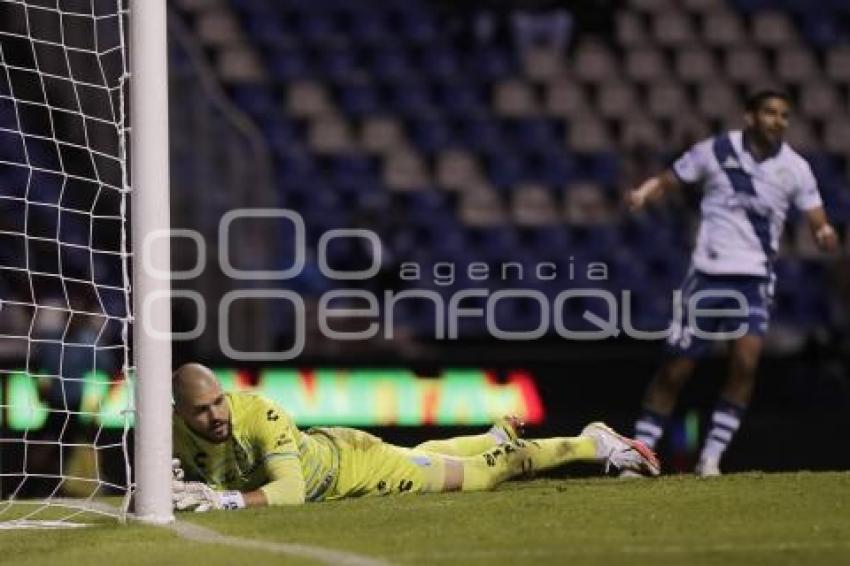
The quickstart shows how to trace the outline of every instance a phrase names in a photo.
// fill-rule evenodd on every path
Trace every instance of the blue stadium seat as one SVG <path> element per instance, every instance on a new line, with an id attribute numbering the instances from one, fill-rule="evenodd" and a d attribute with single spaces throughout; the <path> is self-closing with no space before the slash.
<path id="1" fill-rule="evenodd" d="M 334 17 L 330 14 L 323 12 L 317 11 L 315 12 L 305 12 L 300 14 L 296 24 L 297 28 L 297 33 L 307 42 L 317 45 L 325 45 L 334 42 L 343 36 Z"/>
<path id="2" fill-rule="evenodd" d="M 447 216 L 451 211 L 448 203 L 448 199 L 443 192 L 432 188 L 425 188 L 427 189 L 402 193 L 399 197 L 407 211 L 413 216 L 419 215 L 424 219 L 430 219 L 442 216 Z"/>
<path id="3" fill-rule="evenodd" d="M 842 26 L 840 22 L 833 13 L 811 13 L 803 15 L 802 26 L 802 34 L 808 42 L 816 47 L 825 48 L 838 44 L 846 39 L 848 30 L 847 27 Z"/>
<path id="4" fill-rule="evenodd" d="M 487 80 L 496 80 L 504 78 L 515 73 L 517 65 L 513 54 L 507 51 L 497 47 L 478 47 L 467 55 L 465 68 L 468 73 L 474 73 L 475 75 Z"/>
<path id="5" fill-rule="evenodd" d="M 279 119 L 277 120 L 268 120 L 262 124 L 263 129 L 265 136 L 274 152 L 279 155 L 284 155 L 296 145 L 301 143 L 303 136 L 303 131 L 300 125 L 294 120 L 289 120 Z"/>
<path id="6" fill-rule="evenodd" d="M 487 110 L 484 93 L 481 87 L 473 82 L 454 80 L 448 80 L 438 84 L 437 90 L 437 101 L 441 110 L 453 115 L 466 117 L 485 114 Z"/>
<path id="7" fill-rule="evenodd" d="M 563 128 L 559 127 L 554 121 L 542 118 L 527 118 L 513 121 L 511 125 L 514 141 L 517 145 L 527 150 L 533 150 L 548 151 L 555 147 L 561 146 L 564 138 L 564 133 Z"/>
<path id="8" fill-rule="evenodd" d="M 480 254 L 479 261 L 503 261 L 517 258 L 519 249 L 517 235 L 512 226 L 502 227 L 476 227 L 467 229 L 467 240 L 469 244 L 475 251 L 476 256 Z"/>
<path id="9" fill-rule="evenodd" d="M 462 144 L 466 147 L 474 151 L 481 152 L 496 152 L 505 146 L 507 142 L 503 126 L 496 120 L 492 118 L 484 116 L 475 116 L 471 117 L 459 117 L 458 123 L 459 127 L 459 136 Z"/>
<path id="10" fill-rule="evenodd" d="M 614 224 L 599 224 L 601 225 L 583 226 L 573 226 L 569 228 L 571 234 L 570 238 L 578 246 L 591 258 L 591 261 L 607 261 L 615 251 L 622 247 L 621 234 L 618 226 Z"/>
<path id="11" fill-rule="evenodd" d="M 428 218 L 431 224 L 427 226 L 421 225 L 422 231 L 423 243 L 427 240 L 429 246 L 433 253 L 444 257 L 453 256 L 457 254 L 463 254 L 467 249 L 467 242 L 466 235 L 462 227 L 461 228 L 455 220 L 447 220 L 442 216 L 432 216 Z"/>
<path id="12" fill-rule="evenodd" d="M 490 181 L 497 187 L 508 190 L 520 183 L 527 180 L 531 176 L 526 158 L 518 153 L 510 151 L 501 151 L 501 152 L 490 154 L 487 159 L 487 170 Z"/>
<path id="13" fill-rule="evenodd" d="M 431 14 L 426 11 L 422 11 L 413 9 L 406 9 L 397 13 L 395 17 L 395 22 L 397 26 L 397 33 L 413 44 L 418 45 L 425 45 L 435 42 L 439 35 L 437 24 Z"/>
<path id="14" fill-rule="evenodd" d="M 288 147 L 285 153 L 279 153 L 277 161 L 277 183 L 284 191 L 289 187 L 307 187 L 324 183 L 324 178 L 319 169 L 313 156 L 304 150 L 303 145 Z"/>
<path id="15" fill-rule="evenodd" d="M 256 12 L 252 11 L 245 14 L 243 18 L 246 35 L 257 41 L 261 46 L 270 47 L 281 47 L 292 44 L 295 40 L 290 30 L 286 28 L 279 14 L 273 11 L 269 12 Z"/>
<path id="16" fill-rule="evenodd" d="M 267 59 L 270 70 L 275 79 L 285 82 L 294 79 L 303 78 L 311 76 L 315 66 L 304 49 L 296 47 L 288 46 L 286 47 L 276 47 L 268 51 Z"/>
<path id="17" fill-rule="evenodd" d="M 532 157 L 532 169 L 534 173 L 533 178 L 534 180 L 553 187 L 562 187 L 574 180 L 576 167 L 575 162 L 572 156 L 563 151 L 558 151 L 556 145 Z"/>
<path id="18" fill-rule="evenodd" d="M 353 41 L 357 43 L 368 45 L 373 44 L 379 44 L 393 41 L 395 36 L 390 24 L 387 20 L 386 13 L 365 9 L 363 10 L 355 10 L 350 14 L 349 27 L 349 32 Z"/>
<path id="19" fill-rule="evenodd" d="M 406 116 L 418 116 L 434 113 L 436 109 L 430 88 L 427 84 L 420 82 L 410 82 L 408 83 L 398 83 L 393 85 L 389 88 L 390 108 L 394 111 Z"/>
<path id="20" fill-rule="evenodd" d="M 321 74 L 325 77 L 334 81 L 340 81 L 353 78 L 359 74 L 360 66 L 355 52 L 349 44 L 337 44 L 328 47 L 319 51 L 317 61 Z"/>
<path id="21" fill-rule="evenodd" d="M 456 51 L 446 46 L 432 46 L 421 51 L 419 55 L 420 65 L 426 75 L 434 79 L 449 81 L 455 80 L 463 74 L 462 66 Z"/>
<path id="22" fill-rule="evenodd" d="M 417 77 L 416 66 L 411 58 L 403 46 L 395 45 L 386 45 L 371 49 L 371 56 L 368 58 L 369 68 L 376 78 L 382 81 L 389 81 L 394 82 L 415 80 Z"/>
<path id="23" fill-rule="evenodd" d="M 431 153 L 436 152 L 453 144 L 455 136 L 450 123 L 444 119 L 437 116 L 431 116 L 412 120 L 409 127 L 409 131 L 411 138 L 416 146 L 422 150 Z"/>
<path id="24" fill-rule="evenodd" d="M 381 113 L 385 110 L 381 97 L 379 89 L 373 84 L 367 81 L 359 81 L 344 82 L 338 86 L 338 101 L 343 111 L 348 115 L 358 118 L 365 116 Z"/>
<path id="25" fill-rule="evenodd" d="M 335 182 L 343 182 L 347 181 L 367 183 L 377 183 L 379 179 L 378 166 L 375 159 L 363 154 L 351 153 L 353 154 L 339 154 L 329 158 L 323 169 L 329 172 L 329 178 Z"/>
<path id="26" fill-rule="evenodd" d="M 603 152 L 599 153 L 589 153 L 576 155 L 577 161 L 577 174 L 582 178 L 587 179 L 606 186 L 612 186 L 617 184 L 620 177 L 620 160 L 618 154 L 611 152 Z"/>
<path id="27" fill-rule="evenodd" d="M 231 98 L 238 106 L 250 114 L 256 119 L 268 119 L 280 114 L 280 109 L 282 105 L 277 99 L 274 94 L 268 87 L 256 85 L 238 86 L 231 89 Z"/>
<path id="28" fill-rule="evenodd" d="M 542 261 L 548 258 L 560 256 L 568 253 L 572 242 L 569 230 L 561 225 L 525 227 L 519 230 L 518 237 L 523 249 L 523 256 L 532 256 Z"/>

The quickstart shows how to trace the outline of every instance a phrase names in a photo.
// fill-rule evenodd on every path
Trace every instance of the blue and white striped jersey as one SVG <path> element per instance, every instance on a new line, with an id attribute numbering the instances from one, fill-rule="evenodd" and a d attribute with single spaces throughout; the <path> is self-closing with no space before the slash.
<path id="1" fill-rule="evenodd" d="M 808 162 L 784 142 L 776 153 L 760 162 L 751 155 L 743 131 L 731 131 L 697 143 L 673 163 L 673 172 L 683 183 L 702 185 L 701 223 L 692 259 L 693 266 L 699 271 L 710 274 L 730 274 L 768 276 L 772 273 L 771 265 L 778 248 L 788 209 L 791 203 L 803 211 L 823 206 L 815 179 Z"/>

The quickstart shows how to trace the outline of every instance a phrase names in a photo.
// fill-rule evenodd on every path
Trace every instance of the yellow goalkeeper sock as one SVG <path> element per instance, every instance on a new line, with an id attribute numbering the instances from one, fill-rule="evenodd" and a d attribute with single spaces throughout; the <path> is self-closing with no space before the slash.
<path id="1" fill-rule="evenodd" d="M 578 436 L 580 437 L 561 437 L 529 440 L 523 441 L 527 446 L 527 454 L 531 458 L 533 471 L 544 471 L 559 467 L 571 462 L 584 461 L 598 461 L 596 445 L 592 438 Z"/>
<path id="2" fill-rule="evenodd" d="M 530 440 L 521 440 L 515 443 L 495 447 L 477 456 L 457 459 L 463 466 L 462 491 L 475 491 L 491 489 L 506 480 L 539 471 L 549 470 L 573 462 L 598 460 L 596 445 L 592 438 L 581 437 L 559 437 L 553 438 Z"/>

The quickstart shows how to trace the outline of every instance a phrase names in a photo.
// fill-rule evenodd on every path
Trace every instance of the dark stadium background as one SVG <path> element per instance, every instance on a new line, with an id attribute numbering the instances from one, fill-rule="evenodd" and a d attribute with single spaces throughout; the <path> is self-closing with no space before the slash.
<path id="1" fill-rule="evenodd" d="M 750 416 L 724 462 L 727 471 L 850 468 L 848 451 L 835 449 L 836 439 L 850 432 L 850 187 L 850 5 L 845 1 L 760 0 L 502 1 L 350 0 L 181 0 L 171 3 L 170 33 L 173 227 L 199 230 L 208 240 L 207 268 L 199 278 L 173 282 L 176 289 L 195 289 L 210 301 L 208 330 L 197 340 L 174 342 L 174 365 L 190 360 L 255 372 L 270 365 L 226 360 L 218 346 L 217 300 L 234 288 L 295 290 L 304 298 L 310 318 L 322 293 L 349 285 L 322 277 L 314 257 L 320 234 L 334 228 L 366 228 L 379 234 L 385 258 L 378 275 L 356 286 L 371 291 L 432 290 L 446 297 L 464 288 L 532 288 L 551 298 L 560 290 L 590 285 L 583 273 L 588 262 L 605 262 L 611 275 L 602 285 L 612 292 L 633 290 L 637 328 L 664 328 L 670 313 L 669 297 L 685 273 L 696 223 L 698 195 L 685 193 L 632 218 L 620 206 L 623 191 L 664 166 L 690 144 L 719 130 L 741 127 L 744 97 L 759 87 L 778 86 L 790 92 L 796 107 L 788 139 L 812 163 L 828 212 L 841 237 L 841 254 L 829 257 L 817 252 L 800 218 L 791 215 L 777 268 L 779 279 L 772 328 Z M 325 340 L 310 326 L 303 355 L 283 365 L 295 368 L 404 367 L 428 378 L 447 368 L 466 367 L 502 372 L 521 367 L 533 375 L 545 407 L 545 421 L 529 430 L 533 434 L 572 433 L 594 418 L 629 432 L 645 386 L 660 359 L 661 345 L 621 338 L 589 343 L 563 340 L 553 332 L 533 342 L 495 341 L 475 319 L 463 322 L 459 341 L 434 340 L 433 310 L 410 303 L 397 311 L 395 339 L 347 343 Z M 218 267 L 218 219 L 231 208 L 264 206 L 293 209 L 305 217 L 308 260 L 300 276 L 276 283 L 229 280 Z M 671 469 L 693 469 L 693 428 L 703 425 L 726 369 L 721 353 L 702 366 L 683 398 L 662 453 Z M 257 221 L 242 225 L 230 244 L 232 263 L 242 269 L 281 269 L 291 264 L 294 235 L 284 223 Z M 291 313 L 279 303 L 236 305 L 228 331 L 237 349 L 286 350 L 292 343 Z M 495 316 L 501 329 L 533 329 L 538 314 L 532 301 L 505 301 Z M 469 262 L 486 261 L 494 274 L 504 262 L 518 262 L 527 269 L 524 280 L 493 278 L 479 284 L 461 275 Z M 361 269 L 370 263 L 369 251 L 350 242 L 328 248 L 328 262 L 337 269 Z M 449 431 L 418 427 L 376 428 L 389 441 L 412 442 Z M 173 240 L 174 269 L 192 267 L 196 249 L 183 239 Z M 193 328 L 196 316 L 183 299 L 173 303 L 175 332 Z M 459 273 L 453 285 L 439 286 L 429 271 L 438 261 L 454 263 Z M 535 264 L 552 261 L 560 267 L 555 282 L 528 276 Z M 423 266 L 421 281 L 403 281 L 397 274 L 406 260 Z M 4 38 L 4 57 L 26 67 L 29 55 Z M 21 367 L 21 351 L 5 348 L 3 367 Z M 578 308 L 566 312 L 568 327 L 587 329 Z M 15 229 L 14 210 L 0 210 L 0 224 Z M 22 283 L 3 279 L 0 291 L 13 297 Z M 49 231 L 55 218 L 31 219 Z M 5 13 L 4 30 L 20 24 Z M 13 183 L 11 170 L 3 169 L 0 179 Z M 10 110 L 4 99 L 0 114 L 7 121 Z M 572 262 L 578 275 L 567 277 Z"/>

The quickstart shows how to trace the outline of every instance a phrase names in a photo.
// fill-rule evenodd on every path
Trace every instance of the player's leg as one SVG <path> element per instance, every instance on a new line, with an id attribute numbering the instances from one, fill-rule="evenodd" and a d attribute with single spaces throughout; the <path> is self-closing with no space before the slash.
<path id="1" fill-rule="evenodd" d="M 635 438 L 646 444 L 649 448 L 654 449 L 662 436 L 669 417 L 673 410 L 681 390 L 689 380 L 696 366 L 697 361 L 693 358 L 681 356 L 668 359 L 659 369 L 648 386 L 644 398 L 640 414 L 635 424 Z"/>
<path id="2" fill-rule="evenodd" d="M 619 468 L 624 467 L 629 459 L 615 454 L 619 451 L 629 451 L 634 445 L 633 441 L 619 435 L 602 423 L 595 423 L 586 427 L 581 436 L 532 439 L 518 443 L 527 445 L 527 455 L 530 460 L 530 468 L 537 473 L 562 466 L 574 462 L 609 462 Z M 416 446 L 414 450 L 449 456 L 478 456 L 509 442 L 517 441 L 522 424 L 516 417 L 504 417 L 497 421 L 486 434 L 458 437 L 444 440 L 428 441 Z M 496 478 L 490 478 L 490 469 L 480 470 L 474 465 L 466 475 L 482 476 L 469 483 L 476 485 L 487 485 L 497 480 L 500 470 L 496 470 Z M 651 470 L 641 469 L 636 471 L 652 474 Z M 644 455 L 652 451 L 647 449 Z"/>
<path id="3" fill-rule="evenodd" d="M 763 339 L 759 336 L 747 335 L 733 342 L 729 376 L 724 386 L 717 404 L 712 414 L 710 429 L 697 466 L 697 473 L 703 476 L 718 475 L 720 471 L 719 464 L 722 456 L 738 429 L 750 400 L 755 384 L 758 363 L 763 346 Z"/>
<path id="4" fill-rule="evenodd" d="M 639 444 L 622 437 L 600 423 L 587 426 L 579 437 L 540 439 L 531 441 L 517 440 L 501 444 L 474 456 L 456 457 L 386 444 L 376 437 L 350 429 L 323 429 L 332 436 L 340 451 L 340 476 L 333 491 L 326 499 L 400 493 L 422 493 L 490 490 L 506 480 L 536 471 L 544 471 L 576 461 L 597 461 L 657 475 L 657 461 L 651 451 L 640 448 Z"/>
<path id="5" fill-rule="evenodd" d="M 694 335 L 694 329 L 690 327 L 689 305 L 691 297 L 698 292 L 712 287 L 710 280 L 702 274 L 692 269 L 685 278 L 677 304 L 666 347 L 667 359 L 654 376 L 646 390 L 640 414 L 635 424 L 635 437 L 653 450 L 662 436 L 667 422 L 674 408 L 681 390 L 689 380 L 696 366 L 697 360 L 708 352 L 711 344 Z M 713 330 L 717 322 L 713 320 L 706 321 L 701 319 L 696 321 L 701 330 Z"/>
<path id="6" fill-rule="evenodd" d="M 602 423 L 592 423 L 583 430 L 580 436 L 525 440 L 519 440 L 496 447 L 476 456 L 456 459 L 447 458 L 446 469 L 452 473 L 445 476 L 448 481 L 443 490 L 459 489 L 463 491 L 476 491 L 490 489 L 509 479 L 554 469 L 576 462 L 599 462 L 619 469 L 641 474 L 656 475 L 661 471 L 657 458 L 653 452 L 640 442 L 625 438 Z"/>
<path id="7" fill-rule="evenodd" d="M 599 462 L 620 469 L 648 475 L 658 475 L 660 467 L 656 456 L 646 445 L 639 441 L 624 437 L 603 423 L 595 422 L 585 427 L 578 437 L 561 437 L 520 441 L 527 444 L 527 455 L 531 460 L 533 473 L 557 468 L 575 462 Z"/>
<path id="8" fill-rule="evenodd" d="M 504 448 L 508 443 L 480 453 L 475 457 L 455 457 L 422 450 L 400 447 L 385 443 L 375 436 L 358 430 L 345 428 L 311 429 L 331 437 L 339 452 L 339 475 L 330 492 L 324 498 L 329 500 L 342 498 L 407 493 L 428 493 L 467 490 L 480 490 L 492 488 L 508 478 L 521 474 L 523 462 L 515 446 Z"/>
<path id="9" fill-rule="evenodd" d="M 746 334 L 732 341 L 729 374 L 711 418 L 711 426 L 696 469 L 698 475 L 707 476 L 720 474 L 720 459 L 740 426 L 741 421 L 750 401 L 755 384 L 757 368 L 769 322 L 769 312 L 772 294 L 772 278 L 752 278 L 738 278 L 729 288 L 735 290 L 746 300 L 746 315 L 726 320 L 726 330 L 731 331 L 738 330 L 744 325 Z"/>
<path id="10" fill-rule="evenodd" d="M 504 448 L 507 444 L 492 449 L 475 457 L 455 457 L 377 442 L 352 444 L 345 439 L 336 438 L 340 454 L 339 477 L 332 491 L 324 498 L 329 500 L 341 498 L 411 493 L 436 493 L 466 490 L 473 491 L 490 489 L 509 478 L 521 474 L 524 460 L 516 455 L 517 447 Z"/>
<path id="11" fill-rule="evenodd" d="M 489 430 L 482 434 L 455 437 L 446 439 L 426 441 L 414 447 L 415 450 L 423 451 L 450 456 L 471 456 L 479 454 L 501 444 L 515 440 L 520 436 L 523 423 L 517 416 L 506 416 L 497 420 Z"/>

